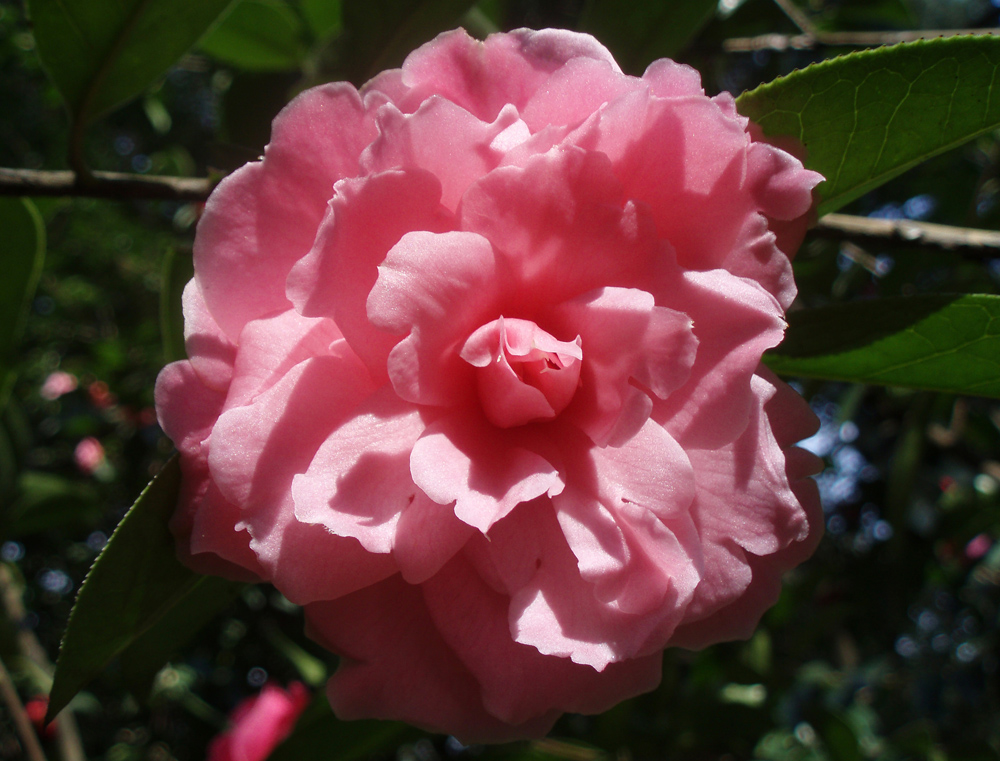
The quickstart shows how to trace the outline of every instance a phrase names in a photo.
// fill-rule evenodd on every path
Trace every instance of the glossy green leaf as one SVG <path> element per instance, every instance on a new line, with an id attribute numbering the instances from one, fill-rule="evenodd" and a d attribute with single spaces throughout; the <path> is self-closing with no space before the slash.
<path id="1" fill-rule="evenodd" d="M 866 755 L 862 752 L 856 733 L 843 715 L 830 711 L 823 725 L 821 734 L 827 748 L 831 761 L 865 761 Z"/>
<path id="2" fill-rule="evenodd" d="M 176 505 L 180 486 L 180 465 L 176 457 L 169 461 L 143 492 L 124 518 L 95 562 L 79 591 L 62 641 L 49 703 L 48 717 L 54 716 L 113 659 L 162 622 L 159 632 L 168 637 L 175 628 L 178 636 L 186 630 L 179 622 L 190 612 L 192 596 L 205 597 L 204 587 L 219 583 L 212 577 L 203 576 L 184 567 L 176 558 L 173 539 L 166 525 Z M 150 650 L 161 654 L 168 648 L 162 643 Z"/>
<path id="3" fill-rule="evenodd" d="M 4 409 L 13 377 L 13 363 L 16 357 L 16 349 L 27 313 L 33 298 L 44 260 L 45 244 L 45 229 L 40 215 L 31 201 L 15 198 L 0 198 L 0 228 L 2 235 L 0 243 L 0 303 L 0 410 Z"/>
<path id="4" fill-rule="evenodd" d="M 759 124 L 767 135 L 791 135 L 808 149 L 807 165 L 827 177 L 818 190 L 822 197 L 818 213 L 829 213 L 923 161 L 1000 126 L 1000 94 L 992 92 L 1000 83 L 1000 37 L 978 36 L 926 40 L 850 54 L 816 64 L 743 94 L 737 101 L 740 112 Z"/>
<path id="5" fill-rule="evenodd" d="M 793 312 L 788 315 L 789 326 L 785 342 L 766 356 L 767 365 L 780 374 L 884 385 L 891 385 L 972 395 L 1000 397 L 1000 296 L 975 294 L 959 296 L 926 296 L 885 299 Z"/>
<path id="6" fill-rule="evenodd" d="M 85 124 L 145 90 L 181 56 L 198 41 L 232 0 L 27 0 L 39 57 L 65 100 L 78 123 Z"/>
<path id="7" fill-rule="evenodd" d="M 203 38 L 199 46 L 202 51 L 223 62 L 243 69 L 257 71 L 278 71 L 298 68 L 304 58 L 306 50 L 302 40 L 302 24 L 299 18 L 288 5 L 277 0 L 240 0 L 219 24 Z"/>
<path id="8" fill-rule="evenodd" d="M 246 584 L 212 576 L 204 576 L 198 584 L 171 609 L 169 616 L 164 616 L 130 644 L 120 655 L 122 674 L 126 686 L 137 698 L 144 699 L 149 693 L 156 675 L 167 662 L 208 623 L 234 602 Z"/>
<path id="9" fill-rule="evenodd" d="M 581 18 L 579 29 L 592 34 L 608 47 L 624 70 L 639 75 L 653 60 L 663 57 L 676 57 L 715 14 L 718 6 L 717 0 L 676 0 L 670 3 L 659 0 L 642 0 L 625 4 L 615 0 L 588 0 Z"/>
<path id="10" fill-rule="evenodd" d="M 322 39 L 337 33 L 342 28 L 342 12 L 340 0 L 300 0 L 300 9 L 311 31 L 317 38 Z"/>
<path id="11" fill-rule="evenodd" d="M 381 71 L 401 65 L 407 54 L 420 45 L 432 39 L 441 32 L 455 27 L 462 15 L 476 3 L 472 0 L 370 0 L 366 2 L 350 2 L 343 6 L 343 24 L 350 32 L 346 39 L 343 61 L 348 78 L 356 84 L 362 83 Z"/>
<path id="12" fill-rule="evenodd" d="M 91 483 L 72 480 L 58 474 L 26 469 L 17 478 L 17 498 L 12 501 L 5 517 L 11 537 L 23 537 L 30 534 L 63 530 L 79 531 L 95 527 L 103 515 L 97 491 Z"/>
<path id="13" fill-rule="evenodd" d="M 393 749 L 411 736 L 418 738 L 422 733 L 402 723 L 375 720 L 341 721 L 334 716 L 324 695 L 321 691 L 300 718 L 290 736 L 275 749 L 269 757 L 269 761 L 355 761 L 369 758 L 381 751 Z"/>
<path id="14" fill-rule="evenodd" d="M 165 362 L 167 363 L 187 358 L 184 343 L 184 328 L 182 308 L 182 295 L 184 287 L 193 276 L 193 259 L 190 252 L 182 253 L 170 248 L 166 253 L 161 273 L 160 312 L 160 326 Z"/>

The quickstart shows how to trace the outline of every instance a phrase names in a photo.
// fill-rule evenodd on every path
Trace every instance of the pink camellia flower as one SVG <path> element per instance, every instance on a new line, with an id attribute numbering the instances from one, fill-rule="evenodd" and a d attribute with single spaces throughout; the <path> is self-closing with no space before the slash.
<path id="1" fill-rule="evenodd" d="M 542 735 L 563 712 L 595 713 L 658 685 L 662 651 L 748 636 L 779 593 L 780 575 L 812 553 L 822 530 L 813 456 L 792 446 L 818 424 L 802 399 L 760 364 L 762 353 L 780 342 L 795 289 L 789 261 L 805 233 L 817 176 L 789 154 L 763 141 L 726 94 L 708 98 L 694 69 L 660 59 L 640 78 L 625 75 L 596 39 L 567 31 L 517 31 L 478 42 L 460 30 L 441 35 L 357 91 L 347 83 L 322 86 L 299 95 L 276 119 L 265 157 L 224 179 L 206 205 L 195 243 L 195 277 L 184 292 L 188 360 L 166 367 L 155 390 L 160 421 L 180 451 L 184 490 L 172 526 L 185 562 L 202 571 L 270 582 L 305 610 L 310 635 L 342 658 L 327 691 L 341 718 L 392 717 L 475 742 Z"/>
<path id="2" fill-rule="evenodd" d="M 77 444 L 74 450 L 74 460 L 78 468 L 85 474 L 92 475 L 100 469 L 106 462 L 106 457 L 104 448 L 100 441 L 94 437 L 86 437 Z"/>
<path id="3" fill-rule="evenodd" d="M 208 749 L 207 761 L 264 761 L 271 753 L 291 732 L 297 720 L 309 703 L 309 693 L 303 684 L 295 682 L 286 689 L 267 683 L 259 694 L 250 697 L 239 703 L 230 715 L 230 727 L 223 733 L 214 738 Z"/>
<path id="4" fill-rule="evenodd" d="M 73 375 L 64 371 L 54 371 L 47 376 L 40 389 L 40 395 L 47 400 L 55 400 L 62 396 L 75 390 L 78 386 L 78 379 Z"/>

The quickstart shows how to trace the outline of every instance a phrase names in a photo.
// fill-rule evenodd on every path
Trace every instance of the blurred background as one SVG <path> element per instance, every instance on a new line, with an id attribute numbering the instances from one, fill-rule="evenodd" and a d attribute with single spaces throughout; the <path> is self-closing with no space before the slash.
<path id="1" fill-rule="evenodd" d="M 446 759 L 831 759 L 998 759 L 1000 743 L 1000 402 L 878 387 L 798 382 L 823 423 L 806 445 L 828 465 L 819 478 L 828 528 L 817 555 L 790 576 L 782 597 L 751 640 L 694 652 L 667 651 L 661 688 L 598 717 L 564 717 L 547 741 L 483 748 L 381 722 L 335 725 L 325 718 L 321 686 L 336 663 L 304 637 L 300 612 L 268 586 L 248 587 L 154 678 L 150 692 L 128 690 L 116 662 L 58 719 L 70 739 L 42 732 L 48 757 L 159 761 L 201 759 L 232 708 L 266 683 L 303 682 L 321 696 L 277 757 L 414 761 Z M 44 713 L 51 672 L 75 593 L 118 520 L 173 451 L 151 409 L 154 378 L 164 363 L 178 355 L 177 304 L 159 299 L 189 277 L 198 203 L 39 198 L 48 248 L 0 424 L 0 655 L 34 719 Z M 741 92 L 793 69 L 874 42 L 870 33 L 1000 26 L 1000 0 L 736 0 L 613 4 L 581 1 L 235 0 L 219 24 L 154 87 L 85 132 L 84 154 L 94 169 L 181 176 L 225 173 L 261 155 L 274 114 L 300 89 L 343 78 L 360 84 L 442 30 L 461 25 L 477 36 L 523 26 L 589 30 L 609 46 L 627 72 L 639 74 L 651 60 L 667 54 L 700 69 L 707 92 Z M 896 244 L 870 247 L 810 235 L 795 264 L 802 304 L 813 306 L 877 296 L 998 291 L 1000 259 Z M 989 135 L 919 166 L 842 210 L 857 215 L 1000 229 L 1000 143 Z M 70 121 L 36 57 L 31 25 L 20 0 L 0 0 L 0 167 L 65 169 Z M 0 705 L 0 760 L 24 757 L 9 710 Z"/>

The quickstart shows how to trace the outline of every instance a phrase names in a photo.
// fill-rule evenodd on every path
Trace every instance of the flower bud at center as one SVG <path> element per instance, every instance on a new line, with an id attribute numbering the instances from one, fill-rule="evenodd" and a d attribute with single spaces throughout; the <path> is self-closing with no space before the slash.
<path id="1" fill-rule="evenodd" d="M 470 335 L 460 351 L 460 356 L 476 368 L 478 393 L 483 412 L 488 420 L 499 427 L 507 428 L 554 418 L 570 403 L 578 386 L 582 360 L 581 337 L 569 342 L 558 340 L 529 320 L 501 317 L 482 326 Z"/>

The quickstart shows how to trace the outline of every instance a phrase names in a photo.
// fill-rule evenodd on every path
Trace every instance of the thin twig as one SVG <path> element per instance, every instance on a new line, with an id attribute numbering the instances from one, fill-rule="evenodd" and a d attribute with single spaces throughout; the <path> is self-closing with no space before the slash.
<path id="1" fill-rule="evenodd" d="M 814 34 L 815 30 L 808 16 L 790 0 L 774 0 L 775 3 L 790 20 L 805 34 L 810 35 Z"/>
<path id="2" fill-rule="evenodd" d="M 94 171 L 89 178 L 81 180 L 75 172 L 66 170 L 58 171 L 0 168 L 0 196 L 68 196 L 128 200 L 205 201 L 214 186 L 214 181 L 209 178 L 189 178 Z"/>
<path id="3" fill-rule="evenodd" d="M 753 37 L 728 39 L 723 42 L 723 50 L 728 53 L 764 50 L 782 51 L 787 50 L 807 50 L 819 47 L 875 47 L 925 39 L 960 36 L 985 36 L 1000 35 L 1000 28 L 979 29 L 938 30 L 917 30 L 893 32 L 815 32 L 792 35 L 778 34 L 766 34 Z"/>
<path id="4" fill-rule="evenodd" d="M 34 727 L 16 690 L 12 680 L 4 664 L 0 660 L 0 696 L 13 720 L 26 759 L 30 761 L 46 761 L 46 757 Z"/>
<path id="5" fill-rule="evenodd" d="M 46 652 L 27 623 L 21 588 L 5 565 L 0 564 L 0 616 L 5 616 L 14 626 L 17 632 L 16 643 L 20 656 L 32 664 L 47 679 L 51 679 L 53 667 Z M 73 712 L 69 707 L 61 712 L 53 723 L 56 731 L 56 741 L 61 761 L 86 761 L 82 742 Z"/>
<path id="6" fill-rule="evenodd" d="M 821 237 L 872 245 L 920 245 L 980 256 L 993 257 L 1000 256 L 1000 231 L 958 227 L 908 220 L 887 220 L 841 214 L 828 214 L 821 218 L 812 232 Z"/>

